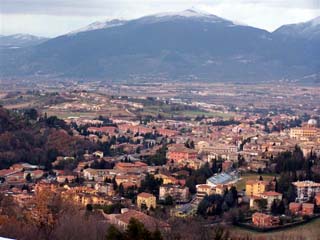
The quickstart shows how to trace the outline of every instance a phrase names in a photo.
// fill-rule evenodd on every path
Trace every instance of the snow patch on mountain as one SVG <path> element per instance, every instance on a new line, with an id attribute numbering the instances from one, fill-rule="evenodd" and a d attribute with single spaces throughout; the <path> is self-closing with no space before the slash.
<path id="1" fill-rule="evenodd" d="M 230 24 L 230 25 L 234 25 L 234 23 L 233 22 L 222 18 L 207 12 L 197 10 L 193 9 L 189 9 L 179 12 L 167 12 L 155 14 L 143 17 L 136 20 L 145 23 L 151 23 L 168 21 L 172 20 L 189 19 L 202 21 L 214 23 L 226 22 Z"/>
<path id="2" fill-rule="evenodd" d="M 71 32 L 67 35 L 74 35 L 83 32 L 92 31 L 101 29 L 105 29 L 115 27 L 120 26 L 126 23 L 127 22 L 126 20 L 114 19 L 115 20 L 105 21 L 100 22 L 98 21 L 93 23 L 87 26 Z"/>

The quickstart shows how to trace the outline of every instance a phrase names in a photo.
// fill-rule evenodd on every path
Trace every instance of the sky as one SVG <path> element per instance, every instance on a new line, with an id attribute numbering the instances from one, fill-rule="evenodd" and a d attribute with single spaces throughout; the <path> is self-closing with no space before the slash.
<path id="1" fill-rule="evenodd" d="M 208 12 L 227 19 L 244 24 L 272 31 L 284 24 L 296 23 L 310 20 L 320 15 L 320 0 L 192 0 L 188 1 L 184 0 L 79 0 L 0 0 L 0 35 L 7 35 L 21 33 L 26 33 L 40 36 L 53 37 L 67 33 L 85 26 L 93 22 L 115 19 L 132 19 L 147 15 L 161 12 L 182 11 L 186 9 L 193 8 Z"/>

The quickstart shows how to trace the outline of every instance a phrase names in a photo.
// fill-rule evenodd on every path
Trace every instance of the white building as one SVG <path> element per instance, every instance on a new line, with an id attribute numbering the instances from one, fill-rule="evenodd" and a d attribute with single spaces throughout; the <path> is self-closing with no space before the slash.
<path id="1" fill-rule="evenodd" d="M 291 183 L 295 186 L 297 196 L 296 199 L 296 201 L 301 202 L 306 202 L 316 195 L 316 193 L 319 193 L 320 191 L 320 183 L 318 183 L 311 181 L 297 181 L 299 182 L 295 182 Z"/>

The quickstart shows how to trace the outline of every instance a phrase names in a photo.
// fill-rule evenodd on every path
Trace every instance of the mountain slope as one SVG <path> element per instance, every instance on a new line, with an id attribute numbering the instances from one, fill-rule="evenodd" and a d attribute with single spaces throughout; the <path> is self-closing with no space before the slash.
<path id="1" fill-rule="evenodd" d="M 115 20 L 100 22 L 95 22 L 87 26 L 71 32 L 67 35 L 73 35 L 77 34 L 81 32 L 93 31 L 94 30 L 103 29 L 120 26 L 126 23 L 128 21 L 124 20 L 114 19 Z"/>
<path id="2" fill-rule="evenodd" d="M 177 80 L 196 79 L 208 81 L 252 81 L 269 80 L 307 75 L 315 72 L 315 64 L 303 55 L 304 46 L 301 42 L 289 44 L 284 40 L 267 31 L 247 26 L 238 25 L 217 16 L 192 10 L 187 10 L 179 13 L 164 13 L 152 15 L 129 21 L 123 22 L 117 26 L 94 29 L 89 29 L 55 38 L 34 47 L 17 51 L 8 51 L 0 53 L 6 58 L 5 64 L 0 64 L 0 69 L 3 75 L 8 76 L 15 74 L 32 76 L 37 75 L 62 77 L 95 78 L 108 80 L 131 79 L 149 79 L 155 76 L 160 76 Z"/>
<path id="3" fill-rule="evenodd" d="M 311 40 L 319 40 L 320 38 L 320 16 L 318 17 L 306 22 L 295 24 L 291 24 L 282 26 L 275 31 L 274 34 L 278 35 L 287 36 L 285 37 L 299 38 Z"/>
<path id="4" fill-rule="evenodd" d="M 0 48 L 16 48 L 32 46 L 37 45 L 46 41 L 49 38 L 45 38 L 32 35 L 28 34 L 13 34 L 15 35 L 10 35 L 6 36 L 2 35 L 0 37 Z"/>

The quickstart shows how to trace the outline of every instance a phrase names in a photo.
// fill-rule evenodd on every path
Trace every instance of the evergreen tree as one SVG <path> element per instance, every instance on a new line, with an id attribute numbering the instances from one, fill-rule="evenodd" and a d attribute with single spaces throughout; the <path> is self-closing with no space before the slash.
<path id="1" fill-rule="evenodd" d="M 124 240 L 125 238 L 124 234 L 115 227 L 116 226 L 111 225 L 108 229 L 106 237 L 106 240 Z"/>

